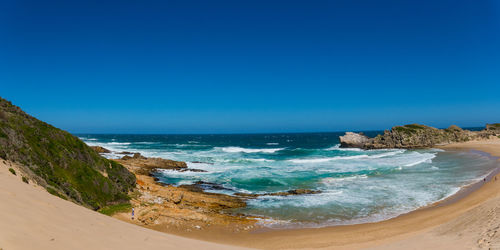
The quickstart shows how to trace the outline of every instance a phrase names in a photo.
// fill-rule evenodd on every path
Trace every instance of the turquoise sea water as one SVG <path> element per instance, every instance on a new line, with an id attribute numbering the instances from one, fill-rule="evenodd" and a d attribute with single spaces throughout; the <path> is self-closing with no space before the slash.
<path id="1" fill-rule="evenodd" d="M 302 195 L 281 197 L 277 196 L 262 196 L 256 199 L 249 200 L 248 207 L 237 212 L 268 217 L 266 221 L 270 226 L 285 227 L 303 226 L 308 227 L 369 222 L 387 219 L 413 210 L 450 196 L 456 192 L 463 186 L 481 179 L 496 167 L 496 161 L 486 155 L 473 152 L 449 152 L 437 149 L 419 150 L 373 150 L 343 149 L 339 148 L 338 136 L 344 133 L 310 133 L 304 134 L 202 135 L 77 135 L 89 145 L 99 145 L 118 152 L 123 151 L 139 152 L 147 157 L 159 157 L 187 162 L 190 168 L 202 169 L 208 172 L 181 172 L 165 170 L 156 175 L 162 182 L 175 185 L 190 184 L 199 181 L 221 184 L 225 189 L 215 189 L 206 191 L 231 194 L 236 192 L 251 193 L 261 193 L 284 191 L 295 189 L 309 189 L 323 191 L 318 194 Z M 112 153 L 105 157 L 114 158 L 123 156 Z"/>

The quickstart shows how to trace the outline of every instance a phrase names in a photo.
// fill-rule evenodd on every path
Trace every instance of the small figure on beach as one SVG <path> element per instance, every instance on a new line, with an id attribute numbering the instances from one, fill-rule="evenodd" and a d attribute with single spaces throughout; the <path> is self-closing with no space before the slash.
<path id="1" fill-rule="evenodd" d="M 485 183 L 486 179 L 486 178 L 484 178 L 483 180 Z"/>
<path id="2" fill-rule="evenodd" d="M 132 208 L 131 219 L 134 220 L 134 212 L 135 212 L 134 208 Z"/>

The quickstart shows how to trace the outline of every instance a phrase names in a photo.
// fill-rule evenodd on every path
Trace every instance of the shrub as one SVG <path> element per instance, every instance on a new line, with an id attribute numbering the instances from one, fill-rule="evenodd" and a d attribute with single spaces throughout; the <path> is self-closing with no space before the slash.
<path id="1" fill-rule="evenodd" d="M 9 168 L 9 170 L 13 175 L 17 175 L 15 170 L 13 168 Z"/>
<path id="2" fill-rule="evenodd" d="M 112 205 L 104 207 L 97 211 L 101 213 L 110 216 L 116 213 L 123 212 L 127 212 L 131 210 L 132 206 L 130 203 L 122 203 L 120 204 Z"/>
<path id="3" fill-rule="evenodd" d="M 67 200 L 67 198 L 59 193 L 59 192 L 54 189 L 50 187 L 46 187 L 46 189 L 49 193 L 65 200 Z"/>
<path id="4" fill-rule="evenodd" d="M 28 178 L 27 178 L 23 176 L 22 179 L 22 181 L 26 183 L 27 184 L 29 184 L 29 182 Z"/>

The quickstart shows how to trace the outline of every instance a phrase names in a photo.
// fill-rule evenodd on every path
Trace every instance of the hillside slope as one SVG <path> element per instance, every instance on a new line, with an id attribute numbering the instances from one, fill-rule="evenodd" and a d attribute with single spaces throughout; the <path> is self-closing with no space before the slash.
<path id="1" fill-rule="evenodd" d="M 135 186 L 135 176 L 120 164 L 106 159 L 101 156 L 76 137 L 67 132 L 54 127 L 27 114 L 18 107 L 13 105 L 7 100 L 0 98 L 0 158 L 23 164 L 22 174 L 46 188 L 50 193 L 94 209 L 98 209 L 107 205 L 128 200 L 127 192 Z"/>

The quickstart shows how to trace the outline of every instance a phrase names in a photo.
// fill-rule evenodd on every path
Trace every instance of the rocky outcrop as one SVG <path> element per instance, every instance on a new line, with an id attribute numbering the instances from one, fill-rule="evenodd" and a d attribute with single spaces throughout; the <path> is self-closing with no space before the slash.
<path id="1" fill-rule="evenodd" d="M 487 124 L 486 126 L 486 130 L 489 131 L 493 132 L 497 134 L 500 134 L 500 123 L 496 123 L 494 124 Z"/>
<path id="2" fill-rule="evenodd" d="M 160 158 L 150 158 L 142 156 L 140 153 L 136 153 L 132 156 L 127 155 L 116 161 L 122 164 L 130 166 L 134 168 L 134 172 L 138 174 L 151 175 L 151 173 L 159 169 L 167 169 L 184 171 L 188 171 L 186 163 L 181 161 L 177 161 Z"/>
<path id="3" fill-rule="evenodd" d="M 347 133 L 343 136 L 339 136 L 341 147 L 349 148 L 350 147 L 362 147 L 369 141 L 368 137 L 361 133 L 345 132 Z"/>
<path id="4" fill-rule="evenodd" d="M 446 129 L 440 129 L 418 124 L 408 124 L 410 125 L 396 126 L 390 130 L 386 130 L 383 134 L 378 135 L 374 138 L 369 138 L 363 135 L 350 132 L 346 132 L 346 136 L 339 136 L 341 147 L 351 147 L 367 149 L 403 148 L 427 148 L 435 146 L 458 142 L 463 142 L 473 140 L 478 140 L 487 139 L 500 133 L 500 125 L 491 124 L 487 125 L 486 129 L 481 131 L 474 131 L 464 130 L 457 126 L 453 125 Z"/>
<path id="5" fill-rule="evenodd" d="M 91 148 L 98 153 L 111 153 L 111 151 L 103 147 L 99 146 L 90 146 L 90 148 Z"/>
<path id="6" fill-rule="evenodd" d="M 241 197 L 205 192 L 201 186 L 210 185 L 216 188 L 214 183 L 198 182 L 193 185 L 177 186 L 159 184 L 152 176 L 137 174 L 137 188 L 132 196 L 131 202 L 135 210 L 137 223 L 151 227 L 157 226 L 161 228 L 167 227 L 172 228 L 180 228 L 185 231 L 185 228 L 191 228 L 195 225 L 199 228 L 221 227 L 226 228 L 228 224 L 234 225 L 239 230 L 247 230 L 253 227 L 256 221 L 251 217 L 240 214 L 234 214 L 232 209 L 242 208 L 246 206 L 245 198 Z M 136 167 L 131 165 L 125 164 L 131 171 L 135 171 Z M 129 213 L 124 217 L 129 221 Z"/>

